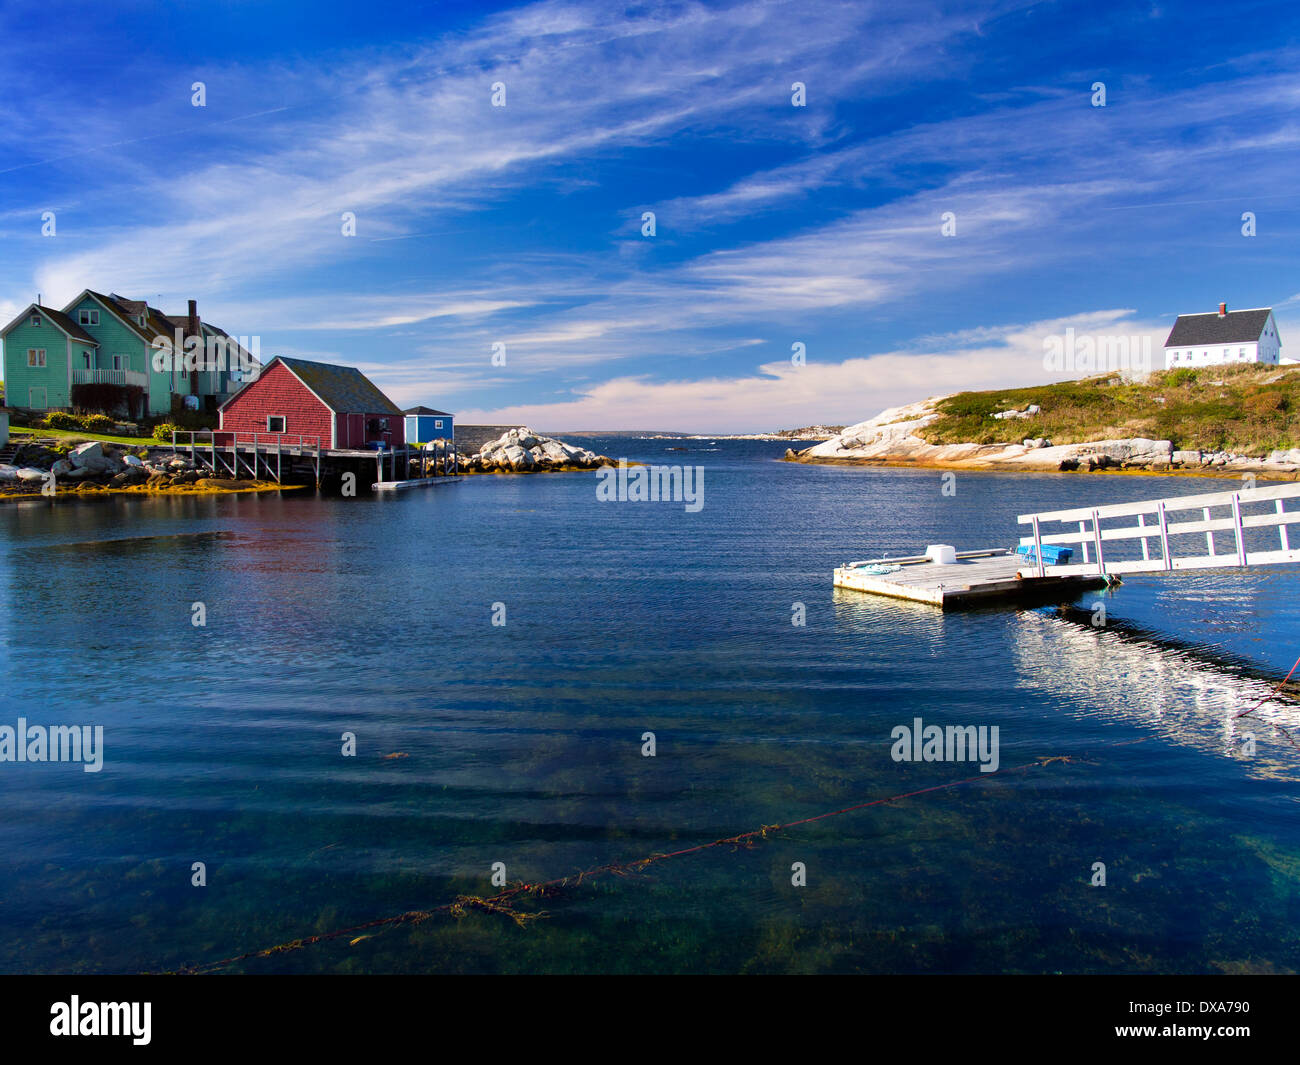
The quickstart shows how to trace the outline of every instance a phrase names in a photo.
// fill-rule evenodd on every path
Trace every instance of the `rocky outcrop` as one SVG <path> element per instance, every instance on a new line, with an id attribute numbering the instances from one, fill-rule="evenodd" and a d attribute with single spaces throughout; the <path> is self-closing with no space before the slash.
<path id="1" fill-rule="evenodd" d="M 4 495 L 30 495 L 49 491 L 51 473 L 56 494 L 130 489 L 144 491 L 236 491 L 279 486 L 258 482 L 206 477 L 206 472 L 182 456 L 159 452 L 152 453 L 143 444 L 136 452 L 95 440 L 67 449 L 56 440 L 37 441 L 21 444 L 14 458 L 22 465 L 0 464 L 0 483 L 5 484 Z"/>
<path id="2" fill-rule="evenodd" d="M 1025 437 L 1018 443 L 975 444 L 929 444 L 920 433 L 937 418 L 936 403 L 947 397 L 937 396 L 923 401 L 886 410 L 869 420 L 847 428 L 836 437 L 801 451 L 786 449 L 786 461 L 809 463 L 884 465 L 915 465 L 924 467 L 986 469 L 1017 469 L 1037 471 L 1143 469 L 1157 471 L 1255 472 L 1280 474 L 1300 472 L 1300 449 L 1274 451 L 1265 457 L 1175 448 L 1171 441 L 1131 438 L 1056 445 L 1044 437 Z M 1004 412 L 1013 422 L 1032 418 L 1039 412 L 1031 407 L 1025 411 Z"/>
<path id="3" fill-rule="evenodd" d="M 521 473 L 587 470 L 616 465 L 614 460 L 554 439 L 536 434 L 527 427 L 519 427 L 508 431 L 495 440 L 487 442 L 477 454 L 461 460 L 460 470 L 469 473 Z"/>

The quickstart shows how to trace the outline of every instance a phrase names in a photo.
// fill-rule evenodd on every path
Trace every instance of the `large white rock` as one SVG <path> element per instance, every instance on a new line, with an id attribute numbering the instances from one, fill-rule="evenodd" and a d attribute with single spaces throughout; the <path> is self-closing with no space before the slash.
<path id="1" fill-rule="evenodd" d="M 22 482 L 33 483 L 44 481 L 47 475 L 46 471 L 44 471 L 30 467 L 25 467 L 17 469 L 17 479 Z"/>
<path id="2" fill-rule="evenodd" d="M 103 458 L 103 451 L 101 441 L 91 441 L 82 444 L 73 449 L 69 454 L 69 459 L 74 466 L 87 467 L 95 461 Z"/>
<path id="3" fill-rule="evenodd" d="M 1086 445 L 1087 452 L 1096 455 L 1101 455 L 1116 463 L 1139 463 L 1172 462 L 1173 448 L 1171 441 L 1158 441 L 1145 438 L 1133 438 L 1124 440 L 1104 441 Z"/>
<path id="4" fill-rule="evenodd" d="M 91 473 L 96 474 L 113 471 L 119 468 L 119 460 L 112 459 L 104 455 L 101 443 L 97 441 L 92 441 L 78 446 L 69 453 L 68 459 L 74 467 L 87 470 Z"/>
<path id="5" fill-rule="evenodd" d="M 463 458 L 462 465 L 468 469 L 545 470 L 557 466 L 573 465 L 593 467 L 599 464 L 600 457 L 591 452 L 556 439 L 535 434 L 526 425 L 508 430 L 497 439 L 483 444 L 476 455 Z"/>
<path id="6" fill-rule="evenodd" d="M 9 464 L 0 464 L 0 481 L 12 482 L 16 482 L 18 478 L 18 468 Z"/>

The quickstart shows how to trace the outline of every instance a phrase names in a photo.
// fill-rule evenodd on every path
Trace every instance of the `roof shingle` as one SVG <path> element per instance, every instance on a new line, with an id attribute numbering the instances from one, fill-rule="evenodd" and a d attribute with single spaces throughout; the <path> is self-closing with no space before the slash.
<path id="1" fill-rule="evenodd" d="M 1271 308 L 1249 309 L 1251 310 L 1231 311 L 1222 317 L 1216 312 L 1201 314 L 1179 315 L 1164 346 L 1169 347 L 1206 345 L 1207 346 L 1254 342 L 1258 340 L 1271 313 Z"/>
<path id="2" fill-rule="evenodd" d="M 277 356 L 270 362 L 280 361 L 336 413 L 354 413 L 403 415 L 401 409 L 358 370 L 354 368 L 281 356 Z"/>
<path id="3" fill-rule="evenodd" d="M 98 341 L 63 312 L 47 307 L 38 308 L 66 333 L 84 343 L 98 346 Z"/>

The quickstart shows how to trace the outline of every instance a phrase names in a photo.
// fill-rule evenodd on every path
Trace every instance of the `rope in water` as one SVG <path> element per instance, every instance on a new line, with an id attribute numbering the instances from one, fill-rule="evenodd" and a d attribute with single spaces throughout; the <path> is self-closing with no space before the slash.
<path id="1" fill-rule="evenodd" d="M 1058 754 L 992 773 L 985 773 L 860 803 L 780 824 L 767 825 L 733 836 L 639 859 L 605 864 L 562 877 L 536 883 L 520 882 L 488 897 L 462 895 L 447 903 L 428 909 L 410 911 L 294 940 L 212 962 L 189 965 L 174 971 L 179 974 L 192 975 L 214 972 L 242 962 L 271 956 L 350 936 L 356 942 L 372 930 L 404 924 L 417 924 L 442 914 L 463 918 L 471 908 L 507 916 L 521 926 L 548 915 L 544 912 L 518 911 L 512 904 L 522 897 L 542 897 L 605 874 L 622 876 L 639 872 L 656 863 L 724 846 L 749 847 L 773 834 L 864 809 L 947 790 L 1055 763 L 1073 763 L 1082 759 Z M 1141 739 L 1118 745 L 1146 742 Z"/>
<path id="2" fill-rule="evenodd" d="M 1239 720 L 1254 713 L 1276 696 L 1279 691 L 1289 683 L 1292 677 L 1300 666 L 1300 657 L 1298 657 L 1285 678 L 1273 687 L 1267 695 L 1252 707 L 1236 715 L 1233 720 Z M 1288 743 L 1293 747 L 1300 751 L 1300 745 L 1291 731 L 1277 723 L 1269 721 L 1267 723 L 1283 736 Z"/>
<path id="3" fill-rule="evenodd" d="M 515 901 L 524 897 L 544 897 L 598 876 L 635 874 L 654 864 L 724 846 L 752 847 L 757 840 L 766 840 L 770 835 L 860 810 L 948 790 L 1055 763 L 1070 764 L 1084 760 L 1065 755 L 1041 758 L 989 774 L 980 774 L 924 788 L 867 801 L 780 824 L 768 825 L 729 837 L 639 859 L 605 864 L 562 877 L 536 883 L 520 882 L 488 897 L 461 895 L 451 901 L 429 909 L 414 910 L 302 938 L 219 960 L 182 967 L 174 972 L 189 975 L 212 973 L 246 961 L 274 956 L 350 936 L 355 944 L 377 929 L 406 924 L 418 924 L 442 914 L 462 918 L 471 909 L 508 916 L 520 926 L 547 916 L 545 912 L 520 911 L 514 908 Z M 1286 676 L 1252 707 L 1234 716 L 1234 720 L 1244 719 L 1272 700 L 1300 668 L 1300 656 Z M 1291 732 L 1274 722 L 1269 722 L 1293 747 L 1300 748 Z M 1146 737 L 1107 745 L 1111 747 L 1128 746 L 1146 742 Z"/>

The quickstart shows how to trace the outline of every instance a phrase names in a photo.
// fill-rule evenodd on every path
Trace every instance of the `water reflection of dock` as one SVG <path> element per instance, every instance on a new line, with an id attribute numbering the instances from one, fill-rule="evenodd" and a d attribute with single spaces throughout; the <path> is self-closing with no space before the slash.
<path id="1" fill-rule="evenodd" d="M 1166 643 L 1153 636 L 1137 637 L 1049 612 L 1021 611 L 1014 616 L 1021 636 L 1013 642 L 1017 669 L 1032 685 L 1060 698 L 1063 709 L 1080 715 L 1109 717 L 1150 730 L 1169 741 L 1241 760 L 1254 774 L 1293 780 L 1300 776 L 1300 756 L 1273 727 L 1300 735 L 1300 706 L 1285 694 L 1270 698 L 1276 684 L 1229 664 L 1217 665 L 1210 656 Z M 1254 738 L 1255 754 L 1248 754 L 1247 733 Z M 1264 702 L 1246 718 L 1239 715 Z"/>

